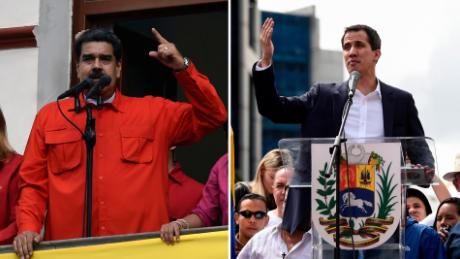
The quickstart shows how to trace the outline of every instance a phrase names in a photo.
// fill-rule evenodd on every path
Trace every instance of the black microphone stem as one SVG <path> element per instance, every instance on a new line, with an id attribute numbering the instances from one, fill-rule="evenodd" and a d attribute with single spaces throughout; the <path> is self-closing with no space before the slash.
<path id="1" fill-rule="evenodd" d="M 103 107 L 103 99 L 101 95 L 100 94 L 100 90 L 97 96 L 97 109 L 102 109 Z"/>
<path id="2" fill-rule="evenodd" d="M 82 109 L 81 106 L 79 98 L 79 94 L 75 94 L 73 98 L 74 98 L 74 112 L 76 113 L 80 113 Z"/>
<path id="3" fill-rule="evenodd" d="M 85 189 L 86 213 L 85 217 L 86 229 L 86 237 L 92 237 L 92 194 L 93 162 L 93 156 L 94 148 L 96 141 L 95 120 L 92 116 L 92 105 L 87 103 L 86 107 L 86 111 L 87 117 L 84 136 L 87 151 L 86 162 L 86 182 Z"/>
<path id="4" fill-rule="evenodd" d="M 340 192 L 340 164 L 341 148 L 341 144 L 346 142 L 346 138 L 343 137 L 344 129 L 345 125 L 349 112 L 351 106 L 353 102 L 352 97 L 353 99 L 354 92 L 350 91 L 348 95 L 347 101 L 345 104 L 343 113 L 342 120 L 338 135 L 335 138 L 333 146 L 330 148 L 331 158 L 326 171 L 326 177 L 331 177 L 332 173 L 333 166 L 336 173 L 336 204 L 335 227 L 336 225 L 335 234 L 335 238 L 334 259 L 340 259 L 340 204 L 339 200 Z"/>

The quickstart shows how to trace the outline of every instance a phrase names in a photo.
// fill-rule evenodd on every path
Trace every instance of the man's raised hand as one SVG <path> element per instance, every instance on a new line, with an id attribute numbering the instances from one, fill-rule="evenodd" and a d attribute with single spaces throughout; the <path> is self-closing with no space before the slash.
<path id="1" fill-rule="evenodd" d="M 176 71 L 184 70 L 186 67 L 184 64 L 184 58 L 180 52 L 177 49 L 174 43 L 172 43 L 167 40 L 154 28 L 152 28 L 153 38 L 158 42 L 158 46 L 156 51 L 154 50 L 149 52 L 149 56 L 156 59 L 164 65 Z"/>
<path id="2" fill-rule="evenodd" d="M 259 64 L 262 68 L 264 68 L 270 65 L 271 65 L 274 52 L 274 46 L 272 41 L 272 37 L 274 25 L 274 21 L 273 18 L 267 18 L 264 22 L 261 29 L 260 34 L 260 39 L 259 37 L 262 54 L 261 61 Z"/>

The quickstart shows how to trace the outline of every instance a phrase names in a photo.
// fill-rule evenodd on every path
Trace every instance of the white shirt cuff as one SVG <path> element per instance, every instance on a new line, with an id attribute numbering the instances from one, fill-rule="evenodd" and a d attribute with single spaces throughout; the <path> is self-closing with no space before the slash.
<path id="1" fill-rule="evenodd" d="M 262 71 L 266 70 L 271 67 L 272 64 L 271 63 L 266 67 L 261 67 L 260 64 L 261 60 L 260 60 L 258 61 L 257 62 L 255 67 L 255 71 Z"/>

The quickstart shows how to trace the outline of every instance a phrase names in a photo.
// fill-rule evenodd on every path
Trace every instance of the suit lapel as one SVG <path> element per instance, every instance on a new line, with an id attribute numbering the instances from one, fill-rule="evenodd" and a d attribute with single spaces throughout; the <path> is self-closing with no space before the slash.
<path id="1" fill-rule="evenodd" d="M 393 134 L 393 129 L 394 115 L 395 107 L 394 102 L 395 102 L 393 93 L 392 88 L 380 81 L 381 90 L 382 96 L 382 105 L 384 124 L 384 134 L 386 137 L 394 135 Z"/>
<path id="2" fill-rule="evenodd" d="M 337 132 L 336 132 L 337 134 L 341 124 L 341 122 L 343 109 L 348 95 L 347 81 L 345 81 L 338 87 L 334 93 L 333 110 L 335 127 Z"/>

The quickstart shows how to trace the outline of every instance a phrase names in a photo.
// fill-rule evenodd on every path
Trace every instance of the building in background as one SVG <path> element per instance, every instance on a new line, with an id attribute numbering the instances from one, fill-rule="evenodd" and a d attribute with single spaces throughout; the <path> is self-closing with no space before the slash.
<path id="1" fill-rule="evenodd" d="M 255 0 L 250 1 L 232 1 L 232 62 L 231 69 L 232 87 L 231 91 L 232 101 L 232 126 L 235 132 L 235 169 L 237 180 L 247 180 L 252 179 L 258 162 L 264 153 L 278 146 L 278 141 L 283 138 L 299 137 L 300 126 L 295 124 L 276 124 L 259 115 L 253 90 L 251 74 L 253 64 L 259 57 L 258 35 L 261 24 L 267 17 L 273 17 L 275 21 L 273 40 L 275 47 L 274 64 L 277 89 L 280 95 L 289 96 L 304 94 L 314 82 L 343 82 L 343 69 L 341 52 L 323 50 L 319 49 L 318 21 L 315 17 L 315 10 L 314 6 L 287 13 L 264 12 L 257 9 L 257 4 Z"/>

